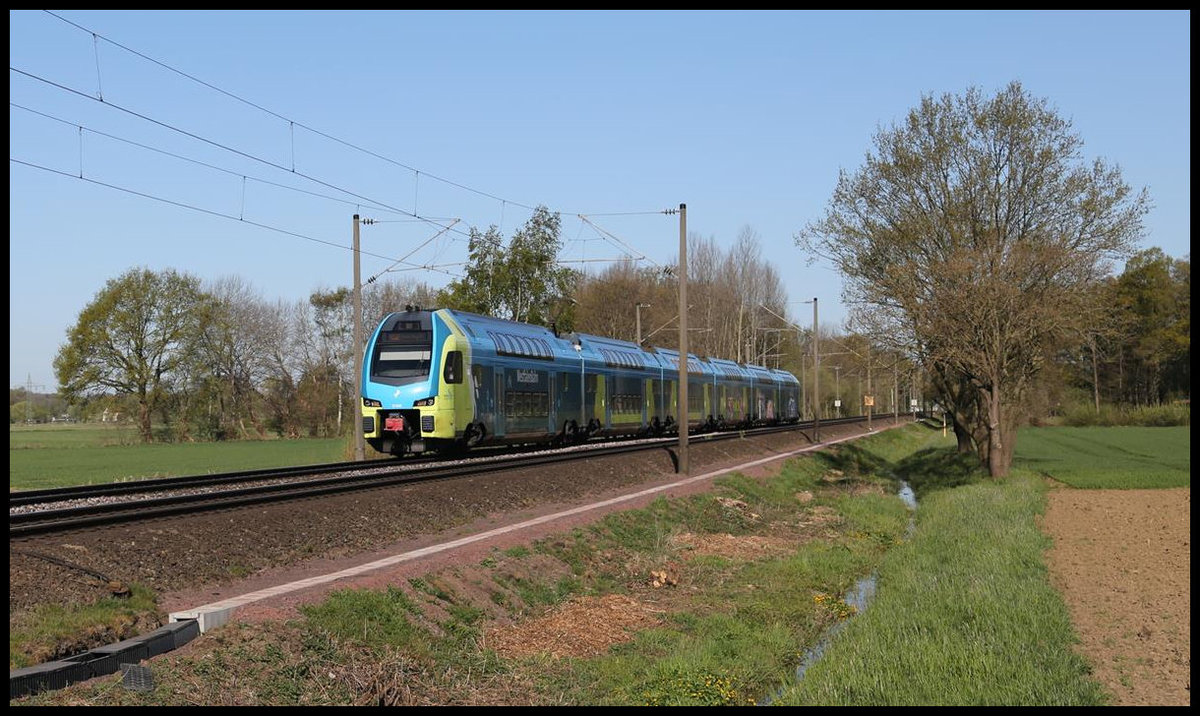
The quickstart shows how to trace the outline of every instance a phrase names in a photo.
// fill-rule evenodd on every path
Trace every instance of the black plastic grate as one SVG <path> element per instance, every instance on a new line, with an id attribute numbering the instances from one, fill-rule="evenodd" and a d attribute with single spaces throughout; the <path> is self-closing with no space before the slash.
<path id="1" fill-rule="evenodd" d="M 122 663 L 120 666 L 122 673 L 122 684 L 125 689 L 133 691 L 145 692 L 154 690 L 154 686 L 152 673 L 149 667 L 136 664 Z"/>

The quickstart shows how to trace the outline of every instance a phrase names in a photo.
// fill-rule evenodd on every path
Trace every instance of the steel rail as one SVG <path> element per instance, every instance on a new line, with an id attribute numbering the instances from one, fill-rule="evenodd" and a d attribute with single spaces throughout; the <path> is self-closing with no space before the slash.
<path id="1" fill-rule="evenodd" d="M 675 447 L 674 438 L 661 438 L 652 441 L 622 442 L 589 450 L 572 450 L 505 460 L 414 468 L 393 467 L 368 474 L 345 475 L 301 482 L 289 482 L 208 493 L 191 494 L 15 514 L 9 517 L 10 541 L 51 533 L 240 507 L 271 502 L 280 502 L 359 490 L 388 488 L 403 484 L 475 475 L 583 459 Z M 812 426 L 811 422 L 775 427 L 699 434 L 695 437 L 699 443 L 801 430 Z M 861 418 L 844 418 L 839 423 L 859 422 Z M 361 467 L 363 462 L 349 463 Z M 296 475 L 288 472 L 284 477 Z"/>

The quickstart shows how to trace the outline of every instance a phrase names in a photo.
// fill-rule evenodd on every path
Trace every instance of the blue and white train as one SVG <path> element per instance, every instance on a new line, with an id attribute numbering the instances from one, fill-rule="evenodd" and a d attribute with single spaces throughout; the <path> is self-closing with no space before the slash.
<path id="1" fill-rule="evenodd" d="M 365 347 L 361 385 L 362 427 L 366 441 L 378 452 L 395 455 L 448 450 L 486 444 L 581 441 L 595 437 L 664 435 L 677 432 L 679 352 L 598 336 L 575 333 L 561 336 L 546 327 L 503 320 L 450 309 L 426 310 L 408 306 L 406 311 L 388 314 L 379 324 Z M 798 421 L 800 383 L 787 371 L 688 354 L 688 433 Z"/>

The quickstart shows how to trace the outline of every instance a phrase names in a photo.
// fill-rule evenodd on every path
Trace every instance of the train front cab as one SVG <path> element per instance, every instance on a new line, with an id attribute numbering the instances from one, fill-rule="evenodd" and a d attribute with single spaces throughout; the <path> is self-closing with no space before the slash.
<path id="1" fill-rule="evenodd" d="M 438 312 L 414 311 L 390 314 L 381 324 L 365 350 L 362 382 L 361 418 L 364 437 L 375 451 L 396 455 L 449 448 L 469 436 L 469 422 L 460 417 L 473 415 L 470 390 L 463 390 L 465 368 L 469 363 L 469 345 L 460 331 Z"/>

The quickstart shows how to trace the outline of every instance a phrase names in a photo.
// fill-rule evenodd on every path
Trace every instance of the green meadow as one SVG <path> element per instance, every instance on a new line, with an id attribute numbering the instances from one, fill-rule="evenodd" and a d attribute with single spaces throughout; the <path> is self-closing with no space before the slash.
<path id="1" fill-rule="evenodd" d="M 1076 488 L 1109 488 L 1114 489 L 1159 488 L 1190 486 L 1190 426 L 1158 427 L 1127 427 L 1058 427 L 1024 428 L 1019 432 L 1014 463 L 1015 468 L 1042 474 Z"/>
<path id="2" fill-rule="evenodd" d="M 205 474 L 298 465 L 344 461 L 345 438 L 141 444 L 133 427 L 86 424 L 47 425 L 10 427 L 10 490 L 38 489 L 162 477 Z"/>

